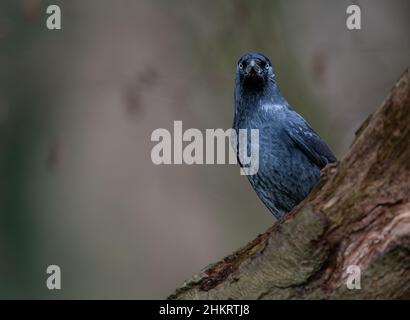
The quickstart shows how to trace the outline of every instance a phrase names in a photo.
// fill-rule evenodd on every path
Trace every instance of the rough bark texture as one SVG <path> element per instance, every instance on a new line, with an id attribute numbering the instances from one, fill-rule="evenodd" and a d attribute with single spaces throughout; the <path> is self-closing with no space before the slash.
<path id="1" fill-rule="evenodd" d="M 410 71 L 407 70 L 393 88 L 390 94 L 379 109 L 367 119 L 357 132 L 356 137 L 347 155 L 338 164 L 326 167 L 320 182 L 306 199 L 287 216 L 246 246 L 219 262 L 209 266 L 178 289 L 168 298 L 173 299 L 356 299 L 361 298 L 410 299 Z M 346 285 L 348 276 L 347 267 L 355 264 L 361 268 L 361 289 L 349 290 Z"/>

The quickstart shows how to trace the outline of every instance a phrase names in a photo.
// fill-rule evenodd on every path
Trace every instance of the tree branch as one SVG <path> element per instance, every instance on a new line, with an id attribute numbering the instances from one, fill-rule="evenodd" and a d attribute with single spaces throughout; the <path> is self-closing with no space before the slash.
<path id="1" fill-rule="evenodd" d="M 308 197 L 288 215 L 246 246 L 221 261 L 210 266 L 187 282 L 171 295 L 169 299 L 291 299 L 381 298 L 385 299 L 410 298 L 410 70 L 407 70 L 393 88 L 390 94 L 379 109 L 367 119 L 357 132 L 356 137 L 348 153 L 340 163 L 326 167 L 321 180 Z M 348 275 L 347 270 L 350 265 L 358 265 L 361 271 L 361 289 L 349 290 L 346 285 Z"/>

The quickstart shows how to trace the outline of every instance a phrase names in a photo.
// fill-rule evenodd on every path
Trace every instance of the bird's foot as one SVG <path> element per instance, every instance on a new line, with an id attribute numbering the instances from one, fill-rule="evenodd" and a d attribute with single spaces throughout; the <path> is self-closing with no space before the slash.
<path id="1" fill-rule="evenodd" d="M 325 176 L 332 174 L 330 173 L 335 173 L 338 165 L 339 163 L 339 161 L 336 162 L 328 164 L 321 170 L 320 175 L 321 178 Z"/>

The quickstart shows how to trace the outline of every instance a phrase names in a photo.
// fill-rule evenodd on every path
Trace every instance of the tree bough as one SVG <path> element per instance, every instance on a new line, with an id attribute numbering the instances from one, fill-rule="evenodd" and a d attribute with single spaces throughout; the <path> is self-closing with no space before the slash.
<path id="1" fill-rule="evenodd" d="M 367 119 L 356 133 L 356 137 L 347 154 L 340 162 L 326 167 L 321 180 L 306 199 L 295 208 L 288 215 L 246 246 L 219 262 L 209 266 L 174 292 L 168 299 L 406 299 L 410 298 L 410 70 L 408 69 L 401 77 L 379 109 Z M 347 270 L 350 265 L 359 266 L 361 271 L 361 289 L 349 290 L 346 284 L 348 276 Z"/>

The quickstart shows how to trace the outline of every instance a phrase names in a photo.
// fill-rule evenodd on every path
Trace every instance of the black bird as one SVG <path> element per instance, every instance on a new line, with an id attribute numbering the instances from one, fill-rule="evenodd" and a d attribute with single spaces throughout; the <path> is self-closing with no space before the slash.
<path id="1" fill-rule="evenodd" d="M 320 170 L 328 164 L 337 161 L 335 157 L 327 145 L 303 118 L 292 109 L 281 93 L 270 60 L 262 54 L 254 52 L 250 52 L 241 57 L 237 65 L 236 74 L 235 97 L 235 110 L 233 128 L 238 134 L 239 129 L 259 129 L 259 169 L 256 174 L 247 176 L 252 186 L 261 200 L 277 218 L 281 218 L 307 196 L 310 191 L 317 183 L 320 177 Z M 248 153 L 250 140 L 248 135 Z"/>

